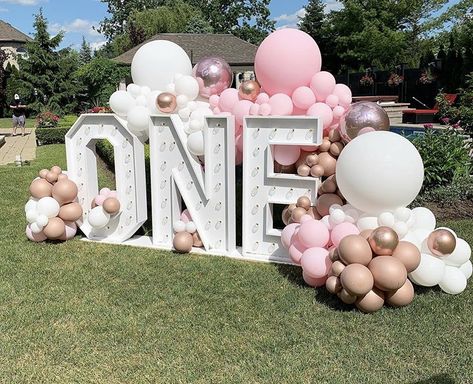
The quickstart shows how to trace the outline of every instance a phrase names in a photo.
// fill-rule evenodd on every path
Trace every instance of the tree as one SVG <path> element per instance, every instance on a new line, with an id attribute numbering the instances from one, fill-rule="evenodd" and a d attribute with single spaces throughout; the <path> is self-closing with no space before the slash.
<path id="1" fill-rule="evenodd" d="M 79 54 L 79 59 L 80 65 L 84 65 L 90 62 L 92 58 L 92 50 L 90 45 L 85 39 L 85 37 L 83 37 L 81 47 Z"/>

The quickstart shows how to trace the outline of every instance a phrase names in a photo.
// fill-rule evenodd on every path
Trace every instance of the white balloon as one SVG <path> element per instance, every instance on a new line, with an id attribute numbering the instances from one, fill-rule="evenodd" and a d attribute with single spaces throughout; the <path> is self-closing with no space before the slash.
<path id="1" fill-rule="evenodd" d="M 463 239 L 457 238 L 455 250 L 449 255 L 442 258 L 443 261 L 448 265 L 458 267 L 465 263 L 470 259 L 472 251 L 470 245 Z"/>
<path id="2" fill-rule="evenodd" d="M 387 226 L 391 228 L 394 226 L 395 220 L 394 215 L 390 212 L 382 212 L 378 217 L 378 224 L 381 226 Z"/>
<path id="3" fill-rule="evenodd" d="M 32 197 L 25 205 L 25 213 L 30 210 L 36 210 L 37 208 L 37 200 L 33 200 Z"/>
<path id="4" fill-rule="evenodd" d="M 166 86 L 166 92 L 174 94 L 176 94 L 175 88 L 175 84 L 171 83 Z"/>
<path id="5" fill-rule="evenodd" d="M 161 114 L 161 113 L 157 107 L 156 102 L 158 95 L 162 93 L 162 91 L 158 90 L 154 91 L 152 91 L 147 97 L 147 106 L 150 113 L 151 114 Z"/>
<path id="6" fill-rule="evenodd" d="M 462 264 L 459 268 L 465 276 L 467 280 L 468 279 L 472 276 L 473 272 L 473 266 L 470 260 L 469 259 L 466 263 Z"/>
<path id="7" fill-rule="evenodd" d="M 26 212 L 26 220 L 31 224 L 37 221 L 38 213 L 36 209 L 31 209 Z"/>
<path id="8" fill-rule="evenodd" d="M 168 84 L 173 82 L 175 74 L 192 75 L 192 64 L 186 52 L 179 46 L 172 42 L 164 40 L 157 40 L 145 44 L 139 49 L 134 56 L 131 67 L 131 73 L 134 83 L 143 86 L 148 86 L 152 90 L 165 89 Z"/>
<path id="9" fill-rule="evenodd" d="M 134 98 L 138 97 L 141 93 L 141 87 L 138 85 L 132 83 L 127 86 L 127 92 Z"/>
<path id="10" fill-rule="evenodd" d="M 436 219 L 434 214 L 428 209 L 424 207 L 417 207 L 412 210 L 412 214 L 414 218 L 414 222 L 411 229 L 422 229 L 432 231 L 436 228 Z"/>
<path id="11" fill-rule="evenodd" d="M 140 90 L 141 95 L 146 96 L 144 97 L 148 97 L 151 92 L 151 89 L 147 86 L 142 86 Z"/>
<path id="12" fill-rule="evenodd" d="M 111 96 L 109 100 L 110 108 L 118 115 L 122 116 L 126 116 L 131 109 L 136 105 L 135 99 L 126 91 L 115 91 Z"/>
<path id="13" fill-rule="evenodd" d="M 195 223 L 191 221 L 190 220 L 187 224 L 186 222 L 186 232 L 193 234 L 197 229 Z"/>
<path id="14" fill-rule="evenodd" d="M 180 220 L 173 222 L 173 229 L 175 233 L 184 232 L 186 229 L 186 223 Z"/>
<path id="15" fill-rule="evenodd" d="M 361 231 L 369 229 L 374 229 L 378 227 L 378 218 L 375 216 L 371 216 L 364 214 L 362 215 L 361 215 L 356 224 L 359 230 Z"/>
<path id="16" fill-rule="evenodd" d="M 201 120 L 197 119 L 191 119 L 189 123 L 189 133 L 200 131 L 204 128 L 204 124 Z"/>
<path id="17" fill-rule="evenodd" d="M 191 113 L 190 109 L 186 107 L 187 108 L 183 108 L 178 111 L 178 114 L 183 121 L 188 121 Z"/>
<path id="18" fill-rule="evenodd" d="M 38 214 L 47 216 L 48 218 L 52 218 L 57 216 L 59 212 L 60 208 L 59 204 L 54 198 L 50 197 L 43 197 L 38 201 L 37 210 Z"/>
<path id="19" fill-rule="evenodd" d="M 458 268 L 450 266 L 446 266 L 444 274 L 442 279 L 439 283 L 439 287 L 445 292 L 449 294 L 458 294 L 464 291 L 467 285 L 467 279 L 461 270 Z"/>
<path id="20" fill-rule="evenodd" d="M 149 112 L 147 108 L 143 106 L 136 106 L 131 110 L 130 110 L 127 117 L 129 128 L 133 131 L 137 131 L 139 132 L 148 130 L 150 121 L 150 116 Z"/>
<path id="21" fill-rule="evenodd" d="M 377 131 L 361 135 L 349 142 L 339 156 L 336 167 L 337 183 L 341 192 L 350 204 L 366 213 L 380 213 L 384 211 L 392 211 L 401 206 L 408 206 L 415 198 L 423 185 L 424 169 L 421 157 L 417 150 L 411 142 L 400 135 L 386 131 Z"/>
<path id="22" fill-rule="evenodd" d="M 335 226 L 344 222 L 346 218 L 346 216 L 342 209 L 335 209 L 334 211 L 333 209 L 329 216 L 329 219 L 331 226 Z"/>
<path id="23" fill-rule="evenodd" d="M 422 248 L 421 243 L 415 234 L 411 231 L 410 231 L 403 237 L 402 241 L 406 241 L 411 243 L 413 244 L 421 251 Z"/>
<path id="24" fill-rule="evenodd" d="M 186 107 L 189 101 L 188 97 L 185 95 L 178 95 L 176 98 L 176 103 L 178 108 L 181 109 Z"/>
<path id="25" fill-rule="evenodd" d="M 188 107 L 191 111 L 195 111 L 198 107 L 197 103 L 195 101 L 191 101 L 188 103 Z"/>
<path id="26" fill-rule="evenodd" d="M 188 149 L 192 154 L 196 156 L 200 156 L 204 155 L 205 152 L 204 147 L 204 138 L 202 130 L 197 132 L 191 133 L 188 137 L 187 145 Z"/>
<path id="27" fill-rule="evenodd" d="M 139 95 L 136 99 L 136 105 L 138 106 L 142 106 L 146 107 L 148 102 L 147 97 L 143 95 Z"/>
<path id="28" fill-rule="evenodd" d="M 340 210 L 344 211 L 345 208 L 338 204 L 332 204 L 329 208 L 329 214 L 330 214 L 335 210 Z"/>
<path id="29" fill-rule="evenodd" d="M 353 208 L 350 208 L 345 210 L 345 215 L 346 213 L 347 218 L 351 218 L 350 222 L 354 223 L 358 220 L 360 215 L 358 211 L 359 210 L 357 210 Z"/>
<path id="30" fill-rule="evenodd" d="M 411 230 L 412 232 L 417 238 L 420 244 L 421 243 L 422 243 L 427 239 L 431 232 L 430 230 L 421 229 L 417 229 L 415 230 Z M 429 252 L 430 254 L 430 251 Z"/>
<path id="31" fill-rule="evenodd" d="M 49 220 L 47 216 L 45 215 L 38 215 L 36 220 L 36 224 L 37 222 L 38 226 L 43 227 L 47 225 Z"/>
<path id="32" fill-rule="evenodd" d="M 392 228 L 398 235 L 400 239 L 402 239 L 406 236 L 409 231 L 409 229 L 406 223 L 402 221 L 398 221 L 396 222 L 395 222 Z"/>
<path id="33" fill-rule="evenodd" d="M 330 222 L 330 217 L 331 216 L 327 215 L 323 217 L 319 220 L 328 228 L 326 229 L 332 230 L 333 228 Z"/>
<path id="34" fill-rule="evenodd" d="M 109 214 L 104 210 L 102 206 L 97 206 L 89 211 L 88 217 L 88 221 L 91 226 L 98 229 L 101 228 L 105 227 L 109 222 L 110 218 L 110 214 Z"/>
<path id="35" fill-rule="evenodd" d="M 43 229 L 44 228 L 40 226 L 36 223 L 32 223 L 31 225 L 30 223 L 30 228 L 32 232 L 32 233 L 36 234 L 40 233 Z"/>
<path id="36" fill-rule="evenodd" d="M 421 256 L 421 260 L 419 265 L 414 271 L 409 274 L 418 285 L 426 286 L 428 287 L 437 285 L 442 279 L 444 274 L 445 268 L 445 263 L 441 260 L 435 257 L 427 254 L 422 253 Z"/>
<path id="37" fill-rule="evenodd" d="M 394 216 L 396 220 L 405 222 L 407 223 L 411 216 L 411 211 L 409 208 L 401 207 L 399 208 L 397 208 L 394 212 Z"/>
<path id="38" fill-rule="evenodd" d="M 199 85 L 196 79 L 192 76 L 182 76 L 175 80 L 175 90 L 177 95 L 184 95 L 188 97 L 188 99 L 192 100 L 196 99 L 199 94 Z"/>

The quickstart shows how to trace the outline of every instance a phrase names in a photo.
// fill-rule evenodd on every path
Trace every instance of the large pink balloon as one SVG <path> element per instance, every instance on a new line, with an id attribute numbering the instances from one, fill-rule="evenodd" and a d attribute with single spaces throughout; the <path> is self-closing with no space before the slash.
<path id="1" fill-rule="evenodd" d="M 311 80 L 310 87 L 314 93 L 318 101 L 325 101 L 328 96 L 332 93 L 336 85 L 336 81 L 333 75 L 326 71 L 322 71 L 317 73 L 313 76 Z"/>
<path id="2" fill-rule="evenodd" d="M 255 70 L 257 79 L 266 92 L 271 95 L 278 93 L 283 93 L 291 96 L 295 89 L 301 86 L 308 86 L 313 76 L 320 71 L 321 65 L 321 56 L 319 48 L 314 40 L 307 34 L 299 30 L 287 28 L 277 30 L 271 34 L 262 42 L 257 51 L 255 58 Z"/>
<path id="3" fill-rule="evenodd" d="M 238 90 L 237 90 L 233 88 L 230 88 L 223 91 L 220 96 L 218 104 L 219 109 L 223 112 L 232 112 L 234 105 L 239 101 Z"/>
<path id="4" fill-rule="evenodd" d="M 250 115 L 250 110 L 253 104 L 251 101 L 247 100 L 239 100 L 234 106 L 232 112 L 232 113 L 235 117 L 236 124 L 238 125 L 243 124 L 243 118 L 246 116 Z"/>
<path id="5" fill-rule="evenodd" d="M 279 164 L 284 165 L 291 165 L 296 163 L 299 158 L 300 154 L 300 146 L 282 145 L 278 145 L 274 146 L 273 153 L 274 158 Z"/>
<path id="6" fill-rule="evenodd" d="M 272 96 L 271 97 L 268 102 L 271 107 L 271 115 L 278 115 L 285 116 L 293 114 L 293 104 L 291 98 L 285 94 L 279 93 Z"/>
<path id="7" fill-rule="evenodd" d="M 284 248 L 288 249 L 291 243 L 292 236 L 293 236 L 296 230 L 296 228 L 300 225 L 297 223 L 291 223 L 284 228 L 281 233 L 281 242 Z"/>
<path id="8" fill-rule="evenodd" d="M 307 113 L 305 113 L 309 116 L 314 116 L 318 117 L 322 120 L 323 128 L 325 129 L 329 128 L 332 122 L 333 118 L 333 114 L 332 110 L 328 105 L 324 103 L 318 102 L 308 109 Z"/>
<path id="9" fill-rule="evenodd" d="M 318 220 L 313 219 L 305 222 L 301 224 L 299 230 L 298 235 L 299 239 L 304 246 L 308 248 L 317 247 L 325 247 L 328 242 L 330 237 L 329 232 L 327 228 L 322 222 Z"/>
<path id="10" fill-rule="evenodd" d="M 292 100 L 295 106 L 300 109 L 302 110 L 306 110 L 316 102 L 316 98 L 313 92 L 310 88 L 306 86 L 303 86 L 298 88 L 293 92 L 292 96 Z"/>
<path id="11" fill-rule="evenodd" d="M 348 222 L 344 222 L 344 223 L 339 224 L 334 227 L 331 232 L 331 240 L 334 246 L 338 247 L 340 243 L 343 238 L 349 235 L 356 235 L 360 233 L 360 232 L 356 225 L 353 224 Z"/>
<path id="12" fill-rule="evenodd" d="M 326 249 L 318 247 L 313 247 L 315 248 L 310 248 L 303 252 L 300 262 L 304 272 L 310 277 L 318 279 L 327 276 L 330 270 L 332 263 L 329 257 L 329 253 Z"/>

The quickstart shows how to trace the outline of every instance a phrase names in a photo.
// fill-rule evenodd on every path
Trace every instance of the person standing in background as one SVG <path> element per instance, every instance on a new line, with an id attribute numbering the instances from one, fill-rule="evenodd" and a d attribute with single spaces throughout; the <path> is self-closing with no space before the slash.
<path id="1" fill-rule="evenodd" d="M 10 107 L 13 112 L 12 120 L 13 118 L 13 127 L 12 136 L 16 135 L 17 128 L 21 128 L 21 133 L 23 137 L 25 134 L 25 126 L 26 118 L 25 113 L 26 109 L 26 105 L 24 105 L 18 94 L 14 94 L 14 100 L 10 103 Z"/>

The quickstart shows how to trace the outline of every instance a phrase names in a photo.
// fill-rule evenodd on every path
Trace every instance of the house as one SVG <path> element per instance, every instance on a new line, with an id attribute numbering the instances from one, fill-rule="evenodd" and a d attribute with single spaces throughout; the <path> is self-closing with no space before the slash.
<path id="1" fill-rule="evenodd" d="M 5 66 L 9 63 L 17 67 L 18 67 L 17 58 L 20 55 L 26 55 L 25 44 L 33 39 L 22 32 L 0 19 L 0 48 L 4 50 L 9 56 Z"/>
<path id="2" fill-rule="evenodd" d="M 148 42 L 156 40 L 167 40 L 175 43 L 184 49 L 190 58 L 193 66 L 205 57 L 214 56 L 221 57 L 227 61 L 235 74 L 235 78 L 238 86 L 240 81 L 254 78 L 254 60 L 256 53 L 258 47 L 231 34 L 198 34 L 176 33 L 162 33 L 154 36 L 150 39 L 115 58 L 114 60 L 125 65 L 130 65 L 136 52 L 140 47 Z"/>

